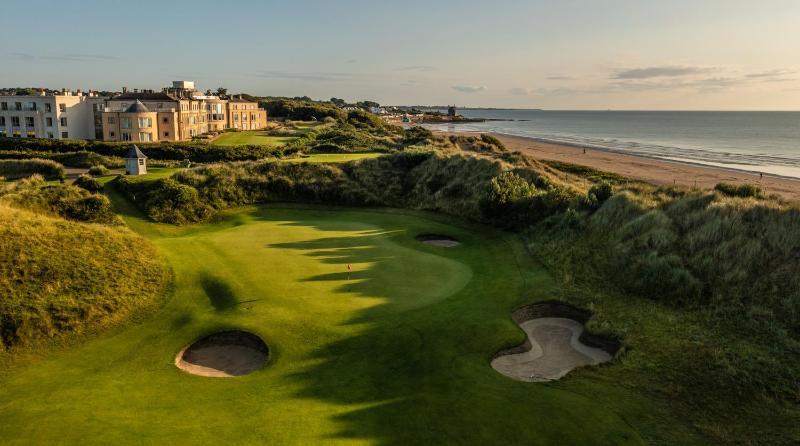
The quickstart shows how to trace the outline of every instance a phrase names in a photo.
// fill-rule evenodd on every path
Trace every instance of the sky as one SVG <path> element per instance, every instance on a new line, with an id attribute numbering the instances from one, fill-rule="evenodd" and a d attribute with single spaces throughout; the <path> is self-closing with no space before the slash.
<path id="1" fill-rule="evenodd" d="M 449 104 L 472 107 L 568 109 L 711 110 L 800 110 L 800 0 L 545 0 L 369 1 L 352 0 L 232 1 L 79 1 L 3 0 L 0 28 L 1 53 L 0 86 L 116 90 L 122 87 L 159 89 L 177 79 L 194 80 L 200 89 L 223 87 L 256 95 L 307 96 L 317 99 L 373 100 L 386 105 Z"/>

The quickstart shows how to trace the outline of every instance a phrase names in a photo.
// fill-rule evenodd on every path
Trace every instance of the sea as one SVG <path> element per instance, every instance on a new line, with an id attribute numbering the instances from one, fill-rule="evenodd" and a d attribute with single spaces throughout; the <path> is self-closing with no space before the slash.
<path id="1" fill-rule="evenodd" d="M 489 119 L 480 123 L 426 125 L 430 128 L 447 131 L 494 132 L 509 135 L 533 138 L 545 142 L 551 142 L 674 161 L 714 166 L 789 177 L 800 178 L 800 112 L 626 111 L 560 111 L 501 109 L 459 109 L 458 113 L 466 117 Z"/>

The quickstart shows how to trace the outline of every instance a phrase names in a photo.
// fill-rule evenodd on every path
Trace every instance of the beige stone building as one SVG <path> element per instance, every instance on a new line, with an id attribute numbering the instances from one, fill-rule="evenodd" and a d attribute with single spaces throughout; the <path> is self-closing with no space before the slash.
<path id="1" fill-rule="evenodd" d="M 102 128 L 100 124 L 100 115 L 104 107 L 105 98 L 99 96 L 92 92 L 86 93 L 79 91 L 64 90 L 55 94 L 43 92 L 37 95 L 0 95 L 0 137 L 63 139 L 85 139 L 89 140 L 102 138 Z"/>
<path id="2" fill-rule="evenodd" d="M 246 130 L 256 130 L 264 128 L 267 122 L 266 111 L 259 108 L 257 103 L 239 98 L 228 99 L 210 95 L 203 95 L 194 88 L 193 82 L 185 81 L 175 81 L 172 87 L 166 88 L 160 93 L 149 90 L 128 92 L 125 88 L 123 93 L 108 100 L 102 115 L 102 131 L 103 139 L 109 141 L 157 142 L 162 141 L 184 141 L 209 133 L 217 132 L 230 128 Z"/>

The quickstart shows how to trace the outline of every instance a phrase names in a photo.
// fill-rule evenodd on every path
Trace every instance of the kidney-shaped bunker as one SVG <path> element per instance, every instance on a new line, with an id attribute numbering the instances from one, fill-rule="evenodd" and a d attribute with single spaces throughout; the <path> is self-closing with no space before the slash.
<path id="1" fill-rule="evenodd" d="M 237 330 L 231 330 L 211 334 L 201 338 L 182 349 L 176 357 L 175 362 L 177 367 L 189 373 L 203 376 L 216 377 L 233 377 L 249 374 L 261 368 L 265 363 L 269 354 L 269 349 L 266 343 L 258 336 L 248 332 Z"/>

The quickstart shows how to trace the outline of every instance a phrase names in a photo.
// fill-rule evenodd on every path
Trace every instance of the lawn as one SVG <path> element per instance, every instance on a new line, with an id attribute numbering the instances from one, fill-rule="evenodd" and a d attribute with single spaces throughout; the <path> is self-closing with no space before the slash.
<path id="1" fill-rule="evenodd" d="M 276 146 L 282 146 L 296 139 L 296 137 L 290 136 L 271 136 L 265 131 L 240 131 L 238 132 L 227 132 L 212 141 L 212 145 L 225 146 L 256 145 Z"/>
<path id="2" fill-rule="evenodd" d="M 285 162 L 300 163 L 306 162 L 313 163 L 342 163 L 360 159 L 375 158 L 384 154 L 380 153 L 345 153 L 343 154 L 312 154 L 302 157 L 285 159 Z"/>
<path id="3" fill-rule="evenodd" d="M 146 222 L 126 203 L 117 203 L 132 227 L 152 240 L 170 263 L 176 277 L 170 302 L 152 319 L 23 366 L 11 367 L 0 374 L 0 436 L 5 444 L 213 444 L 223 442 L 234 444 L 641 444 L 643 439 L 631 424 L 658 424 L 671 431 L 675 421 L 665 416 L 668 411 L 602 376 L 604 368 L 579 370 L 556 384 L 533 384 L 513 381 L 493 371 L 488 362 L 496 351 L 522 342 L 523 334 L 508 316 L 520 304 L 551 298 L 556 287 L 550 276 L 529 259 L 517 237 L 427 214 L 396 211 L 278 207 L 251 207 L 229 212 L 216 223 L 175 228 Z M 174 356 L 183 346 L 202 335 L 226 328 L 242 328 L 262 336 L 272 351 L 266 368 L 250 375 L 228 379 L 196 377 L 178 370 L 173 364 Z M 413 238 L 419 233 L 444 233 L 461 239 L 463 245 L 450 249 L 422 245 Z M 352 276 L 347 280 L 346 264 L 353 264 Z"/>

